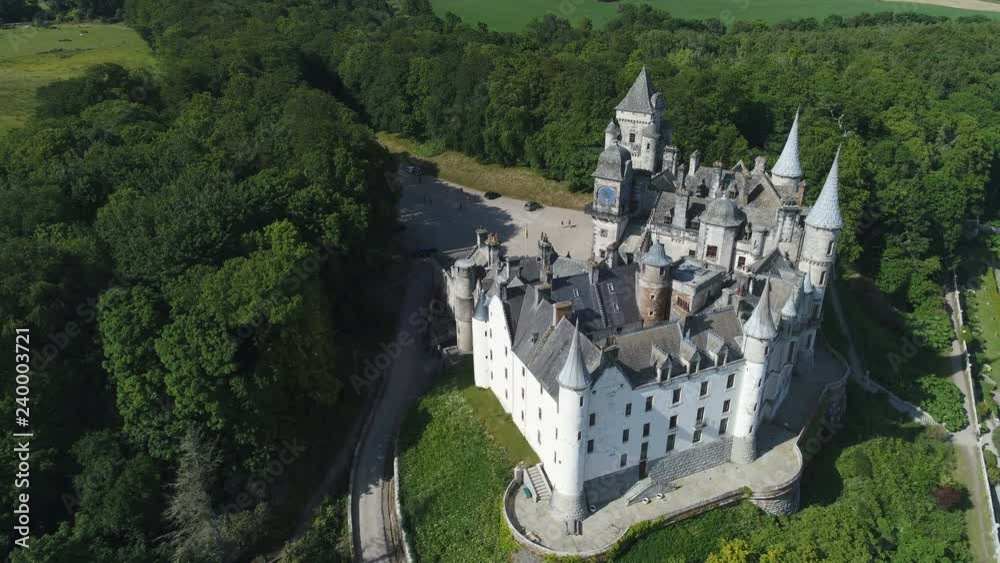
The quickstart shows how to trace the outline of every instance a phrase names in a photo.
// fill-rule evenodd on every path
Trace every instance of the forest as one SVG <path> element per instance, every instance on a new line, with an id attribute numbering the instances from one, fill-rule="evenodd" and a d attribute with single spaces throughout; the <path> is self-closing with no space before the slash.
<path id="1" fill-rule="evenodd" d="M 16 551 L 13 562 L 235 561 L 273 550 L 288 538 L 289 490 L 309 476 L 346 432 L 357 399 L 347 382 L 355 358 L 384 328 L 370 310 L 392 254 L 396 193 L 385 172 L 394 166 L 373 131 L 391 131 L 500 164 L 523 164 L 585 190 L 613 106 L 644 64 L 663 93 L 679 149 L 730 164 L 762 154 L 777 156 L 796 108 L 803 108 L 802 158 L 813 199 L 836 148 L 842 145 L 841 180 L 844 211 L 842 266 L 870 277 L 889 300 L 873 310 L 885 324 L 919 335 L 931 348 L 946 345 L 952 331 L 940 297 L 945 276 L 958 260 L 964 221 L 996 213 L 1000 175 L 1000 24 L 976 17 L 953 20 L 895 13 L 768 24 L 678 20 L 661 11 L 627 6 L 605 28 L 549 17 L 518 33 L 498 33 L 451 17 L 434 17 L 426 0 L 390 4 L 374 0 L 127 0 L 122 8 L 125 20 L 147 40 L 158 58 L 155 75 L 107 64 L 39 90 L 37 116 L 0 140 L 0 334 L 10 342 L 17 327 L 32 329 L 33 473 L 32 549 Z M 253 486 L 292 444 L 307 456 L 265 486 Z M 12 464 L 13 438 L 4 435 L 0 463 Z M 13 389 L 3 386 L 0 409 L 13 412 Z M 2 482 L 1 502 L 12 506 L 14 489 Z"/>

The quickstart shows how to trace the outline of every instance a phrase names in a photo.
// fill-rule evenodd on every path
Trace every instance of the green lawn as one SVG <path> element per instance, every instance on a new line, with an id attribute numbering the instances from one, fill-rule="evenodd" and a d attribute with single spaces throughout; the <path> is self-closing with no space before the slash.
<path id="1" fill-rule="evenodd" d="M 1000 385 L 1000 296 L 992 268 L 987 268 L 979 279 L 978 287 L 973 291 L 965 291 L 968 320 L 974 332 L 971 336 L 975 343 L 970 343 L 970 347 L 976 355 L 975 363 L 981 375 L 991 378 L 994 383 Z"/>
<path id="2" fill-rule="evenodd" d="M 75 76 L 89 66 L 102 63 L 116 63 L 130 68 L 149 67 L 153 65 L 152 53 L 137 33 L 123 24 L 84 23 L 80 24 L 60 24 L 51 28 L 17 27 L 0 29 L 0 100 L 4 100 L 0 112 L 0 132 L 22 125 L 35 107 L 35 92 L 37 88 L 58 80 Z"/>
<path id="3" fill-rule="evenodd" d="M 575 23 L 586 17 L 599 26 L 615 16 L 619 3 L 647 3 L 681 18 L 696 19 L 717 18 L 726 23 L 737 20 L 762 20 L 770 22 L 811 17 L 821 20 L 831 14 L 850 16 L 865 12 L 903 11 L 955 17 L 977 13 L 997 16 L 996 12 L 978 12 L 907 2 L 887 2 L 879 0 L 654 0 L 643 2 L 636 0 L 624 0 L 620 2 L 602 2 L 594 0 L 509 0 L 501 2 L 482 0 L 434 0 L 432 4 L 437 15 L 453 12 L 469 23 L 483 22 L 499 31 L 515 31 L 524 28 L 526 24 L 549 13 L 559 15 Z"/>
<path id="4" fill-rule="evenodd" d="M 771 549 L 779 561 L 823 561 L 849 563 L 864 561 L 971 561 L 962 504 L 946 511 L 935 504 L 933 493 L 941 484 L 953 484 L 952 473 L 955 467 L 955 452 L 938 430 L 902 421 L 880 397 L 863 392 L 856 384 L 850 384 L 844 427 L 811 459 L 802 479 L 801 511 L 789 517 L 770 517 L 747 503 L 713 512 L 648 533 L 618 553 L 613 561 L 624 563 L 699 563 L 718 550 L 721 540 L 745 539 L 754 555 Z"/>
<path id="5" fill-rule="evenodd" d="M 422 400 L 406 421 L 400 440 L 400 492 L 405 524 L 410 533 L 410 540 L 418 561 L 441 563 L 493 562 L 506 563 L 517 548 L 503 522 L 502 509 L 503 494 L 513 475 L 513 467 L 519 459 L 529 459 L 531 463 L 537 462 L 528 445 L 488 391 L 476 389 L 472 385 L 471 358 L 464 365 L 444 375 L 441 382 Z"/>

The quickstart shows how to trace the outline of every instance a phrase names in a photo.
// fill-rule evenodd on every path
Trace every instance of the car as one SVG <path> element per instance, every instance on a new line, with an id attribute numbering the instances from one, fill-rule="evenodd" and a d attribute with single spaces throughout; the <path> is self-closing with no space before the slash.
<path id="1" fill-rule="evenodd" d="M 535 201 L 527 201 L 524 205 L 525 210 L 531 212 L 542 208 L 541 204 Z"/>
<path id="2" fill-rule="evenodd" d="M 422 170 L 419 166 L 409 165 L 411 166 L 406 166 L 404 170 L 408 173 L 412 175 L 420 175 L 424 172 Z"/>
<path id="3" fill-rule="evenodd" d="M 484 194 L 485 199 L 489 200 L 493 200 L 501 197 L 501 194 L 491 191 L 489 191 Z"/>

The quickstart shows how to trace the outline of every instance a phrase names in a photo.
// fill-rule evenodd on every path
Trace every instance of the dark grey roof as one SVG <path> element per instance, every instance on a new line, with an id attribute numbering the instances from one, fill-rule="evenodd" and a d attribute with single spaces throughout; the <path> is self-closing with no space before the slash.
<path id="1" fill-rule="evenodd" d="M 489 317 L 489 310 L 488 306 L 490 297 L 486 291 L 482 291 L 480 295 L 474 311 L 473 318 L 480 321 L 488 321 Z"/>
<path id="2" fill-rule="evenodd" d="M 624 181 L 627 172 L 628 164 L 631 160 L 631 154 L 626 148 L 616 143 L 604 149 L 599 157 L 597 168 L 593 174 L 594 177 L 619 181 Z"/>
<path id="3" fill-rule="evenodd" d="M 615 110 L 636 112 L 643 113 L 653 113 L 654 110 L 651 99 L 655 92 L 655 90 L 648 76 L 645 66 L 643 67 L 633 84 L 626 95 L 616 107 Z"/>
<path id="4" fill-rule="evenodd" d="M 750 317 L 743 326 L 744 335 L 760 340 L 772 340 L 777 334 L 777 330 L 773 319 L 771 307 L 770 280 L 768 279 L 765 284 L 761 297 L 754 309 Z"/>
<path id="5" fill-rule="evenodd" d="M 795 268 L 791 263 L 781 252 L 777 247 L 761 259 L 752 264 L 750 268 L 751 272 L 761 275 L 774 275 L 783 270 L 791 270 Z"/>
<path id="6" fill-rule="evenodd" d="M 563 367 L 566 365 L 572 343 L 576 330 L 573 324 L 564 318 L 554 327 L 550 327 L 538 336 L 535 342 L 527 342 L 530 349 L 527 354 L 519 353 L 519 357 L 538 380 L 549 395 L 558 398 L 559 386 L 558 379 Z M 587 372 L 594 373 L 601 364 L 601 352 L 586 336 L 580 335 L 578 349 Z"/>
<path id="7" fill-rule="evenodd" d="M 672 261 L 666 254 L 664 246 L 661 242 L 658 241 L 651 245 L 649 249 L 642 257 L 641 262 L 644 264 L 656 267 L 667 267 L 671 265 Z"/>
<path id="8" fill-rule="evenodd" d="M 589 272 L 567 277 L 554 279 L 552 286 L 552 302 L 571 301 L 574 314 L 581 324 L 581 328 L 587 335 L 593 331 L 639 323 L 642 321 L 635 299 L 635 275 L 639 265 L 634 263 L 610 268 L 600 267 L 597 283 L 591 281 Z"/>
<path id="9" fill-rule="evenodd" d="M 772 175 L 776 175 L 788 178 L 801 178 L 803 175 L 799 158 L 799 111 L 797 111 L 782 152 L 771 171 Z"/>

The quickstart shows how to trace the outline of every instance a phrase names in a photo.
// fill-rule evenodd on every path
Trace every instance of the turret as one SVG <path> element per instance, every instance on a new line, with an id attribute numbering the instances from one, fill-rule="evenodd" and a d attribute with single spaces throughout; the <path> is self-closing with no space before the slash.
<path id="1" fill-rule="evenodd" d="M 700 226 L 697 252 L 697 257 L 711 264 L 715 264 L 724 268 L 728 272 L 732 271 L 734 263 L 736 244 L 740 228 L 747 218 L 734 201 L 726 198 L 712 200 L 700 217 Z"/>
<path id="2" fill-rule="evenodd" d="M 542 233 L 538 243 L 538 255 L 540 262 L 540 274 L 541 282 L 545 284 L 551 284 L 553 280 L 553 271 L 552 267 L 555 259 L 555 251 L 546 234 Z"/>
<path id="3" fill-rule="evenodd" d="M 604 147 L 605 149 L 609 148 L 619 141 L 621 133 L 619 126 L 612 120 L 609 123 L 605 130 L 605 140 Z"/>
<path id="4" fill-rule="evenodd" d="M 797 186 L 803 176 L 799 156 L 799 111 L 797 111 L 782 152 L 771 171 L 771 181 L 777 186 Z"/>
<path id="5" fill-rule="evenodd" d="M 657 164 L 660 140 L 659 125 L 655 122 L 646 125 L 642 130 L 641 135 L 641 143 L 638 161 L 635 168 L 652 172 L 658 172 Z"/>
<path id="6" fill-rule="evenodd" d="M 681 164 L 679 160 L 679 151 L 676 146 L 668 145 L 664 147 L 662 157 L 662 169 L 670 172 L 671 174 L 676 175 L 678 166 Z"/>
<path id="7" fill-rule="evenodd" d="M 662 242 L 654 242 L 646 253 L 642 256 L 637 274 L 637 305 L 645 326 L 651 325 L 668 320 L 669 316 L 669 307 L 672 278 L 671 271 L 672 261 L 666 254 L 665 249 Z"/>
<path id="8" fill-rule="evenodd" d="M 557 379 L 559 386 L 557 424 L 559 438 L 555 446 L 556 459 L 553 466 L 545 465 L 553 485 L 552 508 L 571 522 L 583 519 L 588 514 L 584 492 L 584 452 L 586 421 L 588 416 L 591 379 L 581 347 L 578 322 L 572 332 L 567 356 Z"/>
<path id="9" fill-rule="evenodd" d="M 476 282 L 476 278 L 474 270 L 475 265 L 473 261 L 467 258 L 456 262 L 452 269 L 451 288 L 450 292 L 453 298 L 453 307 L 456 324 L 456 335 L 458 349 L 465 354 L 473 351 L 472 317 L 473 311 L 473 292 Z"/>
<path id="10" fill-rule="evenodd" d="M 834 274 L 837 251 L 837 244 L 843 223 L 839 207 L 839 160 L 840 150 L 838 149 L 833 164 L 818 198 L 806 218 L 801 252 L 798 266 L 800 271 L 807 272 L 817 291 L 823 295 Z"/>
<path id="11" fill-rule="evenodd" d="M 488 331 L 489 315 L 489 308 L 491 297 L 487 292 L 483 291 L 481 284 L 477 283 L 476 291 L 477 299 L 472 318 L 474 376 L 476 386 L 482 388 L 490 388 L 489 377 L 490 365 Z"/>
<path id="12" fill-rule="evenodd" d="M 745 360 L 744 371 L 740 386 L 739 407 L 735 416 L 731 462 L 739 464 L 751 463 L 757 458 L 756 435 L 759 429 L 758 416 L 760 411 L 769 354 L 771 346 L 778 333 L 772 317 L 770 298 L 770 284 L 767 280 L 758 303 L 750 317 L 743 326 L 744 335 L 743 352 Z"/>

